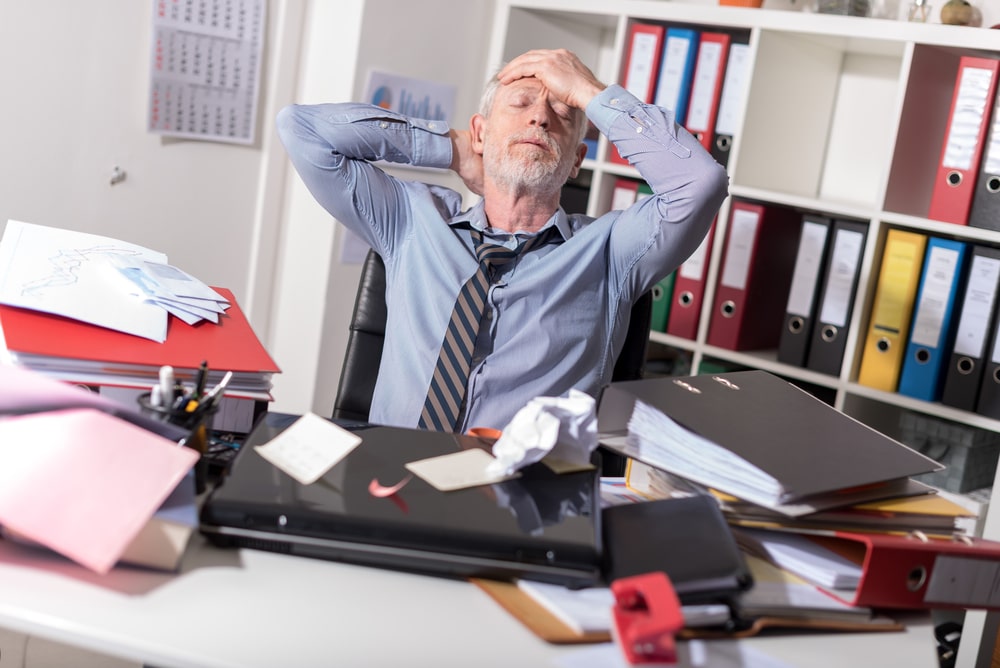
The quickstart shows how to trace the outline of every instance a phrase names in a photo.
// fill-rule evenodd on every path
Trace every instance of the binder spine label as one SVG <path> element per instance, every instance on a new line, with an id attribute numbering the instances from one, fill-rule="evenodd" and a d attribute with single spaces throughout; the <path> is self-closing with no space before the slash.
<path id="1" fill-rule="evenodd" d="M 824 323 L 842 327 L 846 325 L 853 297 L 853 286 L 864 244 L 864 234 L 851 230 L 838 230 L 834 243 L 824 301 L 821 306 L 820 321 Z"/>
<path id="2" fill-rule="evenodd" d="M 722 55 L 723 45 L 715 42 L 702 42 L 700 49 L 698 66 L 693 84 L 687 126 L 693 131 L 704 131 L 709 130 L 709 119 L 712 111 L 715 82 Z"/>
<path id="3" fill-rule="evenodd" d="M 973 167 L 972 163 L 985 114 L 989 106 L 988 97 L 993 75 L 991 70 L 967 66 L 962 73 L 957 94 L 955 110 L 949 132 L 942 161 L 943 167 L 966 171 Z"/>
<path id="4" fill-rule="evenodd" d="M 716 122 L 716 134 L 735 136 L 739 121 L 747 82 L 749 78 L 749 46 L 744 44 L 733 44 L 731 47 L 720 100 Z"/>
<path id="5" fill-rule="evenodd" d="M 924 596 L 924 603 L 943 605 L 956 605 L 964 607 L 995 607 L 1000 605 L 1000 563 L 995 559 L 987 559 L 948 555 L 940 555 L 935 558 L 934 564 Z"/>
<path id="6" fill-rule="evenodd" d="M 721 280 L 722 285 L 739 290 L 744 290 L 746 286 L 757 228 L 759 221 L 759 216 L 757 212 L 740 209 L 734 209 L 732 213 L 732 226 L 729 233 L 729 242 L 726 252 L 725 266 Z"/>
<path id="7" fill-rule="evenodd" d="M 656 36 L 648 33 L 637 32 L 634 36 L 629 67 L 626 78 L 627 88 L 630 92 L 642 101 L 647 101 L 647 93 L 652 82 L 653 74 L 653 65 L 656 61 L 658 56 L 656 52 L 658 40 Z"/>
<path id="8" fill-rule="evenodd" d="M 937 247 L 930 250 L 920 304 L 918 306 L 911 337 L 913 343 L 933 348 L 939 347 L 952 287 L 959 262 L 959 251 Z"/>
<path id="9" fill-rule="evenodd" d="M 673 36 L 667 36 L 664 62 L 665 68 L 660 74 L 660 81 L 655 102 L 657 105 L 675 112 L 675 117 L 680 115 L 684 112 L 678 108 L 681 88 L 684 82 L 685 68 L 691 43 L 690 39 Z"/>
<path id="10" fill-rule="evenodd" d="M 804 222 L 786 309 L 788 313 L 805 317 L 811 317 L 813 300 L 822 262 L 828 226 L 812 222 Z"/>
<path id="11" fill-rule="evenodd" d="M 965 299 L 954 347 L 955 353 L 978 359 L 982 357 L 990 322 L 992 307 L 1000 275 L 1000 259 L 977 255 L 973 260 L 965 295 Z"/>

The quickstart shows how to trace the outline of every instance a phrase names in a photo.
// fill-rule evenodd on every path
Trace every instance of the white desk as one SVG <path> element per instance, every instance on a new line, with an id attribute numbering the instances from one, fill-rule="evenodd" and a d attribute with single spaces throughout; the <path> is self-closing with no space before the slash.
<path id="1" fill-rule="evenodd" d="M 554 646 L 541 641 L 474 585 L 462 582 L 257 551 L 217 549 L 196 535 L 185 556 L 182 573 L 175 575 L 121 567 L 101 577 L 54 555 L 0 541 L 0 627 L 162 667 L 205 666 L 219 667 L 402 666 L 558 666 L 583 646 Z M 930 617 L 919 614 L 904 633 L 797 635 L 753 639 L 753 646 L 794 666 L 823 666 L 937 668 Z"/>

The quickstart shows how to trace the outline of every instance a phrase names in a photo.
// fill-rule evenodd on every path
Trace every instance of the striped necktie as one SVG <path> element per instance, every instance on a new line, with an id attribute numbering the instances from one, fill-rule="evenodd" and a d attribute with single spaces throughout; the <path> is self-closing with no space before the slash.
<path id="1" fill-rule="evenodd" d="M 481 232 L 472 229 L 472 235 L 479 264 L 478 270 L 461 289 L 444 339 L 419 422 L 420 428 L 441 431 L 454 431 L 463 404 L 471 366 L 471 361 L 483 314 L 485 310 L 487 295 L 491 280 L 491 270 L 509 263 L 519 255 L 552 239 L 556 230 L 554 226 L 511 249 L 483 242 Z"/>

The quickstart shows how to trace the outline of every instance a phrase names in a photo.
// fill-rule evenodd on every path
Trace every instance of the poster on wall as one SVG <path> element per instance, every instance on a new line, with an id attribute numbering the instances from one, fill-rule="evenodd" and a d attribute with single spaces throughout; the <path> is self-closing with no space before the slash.
<path id="1" fill-rule="evenodd" d="M 253 144 L 255 140 L 258 94 L 267 0 L 152 0 L 153 6 L 148 117 L 148 131 L 161 135 L 242 144 Z"/>
<path id="2" fill-rule="evenodd" d="M 364 101 L 411 117 L 431 120 L 452 121 L 454 113 L 456 86 L 447 84 L 396 75 L 380 71 L 372 70 L 369 75 Z"/>

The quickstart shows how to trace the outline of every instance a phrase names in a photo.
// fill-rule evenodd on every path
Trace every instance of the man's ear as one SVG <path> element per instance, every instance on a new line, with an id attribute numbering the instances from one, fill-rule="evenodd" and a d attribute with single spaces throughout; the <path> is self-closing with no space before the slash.
<path id="1" fill-rule="evenodd" d="M 586 155 L 588 147 L 585 143 L 582 143 L 577 147 L 576 158 L 573 169 L 571 171 L 570 178 L 575 178 L 578 174 L 583 161 Z"/>
<path id="2" fill-rule="evenodd" d="M 477 113 L 470 118 L 470 131 L 472 148 L 475 153 L 479 155 L 483 155 L 484 139 L 486 120 L 481 114 Z"/>

